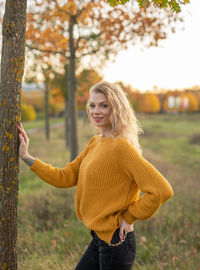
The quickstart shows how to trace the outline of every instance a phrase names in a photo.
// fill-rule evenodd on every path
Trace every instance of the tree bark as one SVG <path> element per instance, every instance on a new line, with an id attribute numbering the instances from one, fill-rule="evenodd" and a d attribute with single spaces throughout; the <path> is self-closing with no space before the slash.
<path id="1" fill-rule="evenodd" d="M 65 136 L 66 148 L 68 149 L 70 146 L 70 134 L 69 119 L 69 101 L 66 97 L 65 99 L 65 112 L 64 116 L 65 120 Z"/>
<path id="2" fill-rule="evenodd" d="M 67 87 L 65 87 L 64 95 L 65 99 L 65 111 L 64 115 L 65 123 L 65 141 L 67 150 L 69 147 L 70 149 L 70 135 L 69 118 L 69 96 L 68 91 L 69 93 L 68 88 L 68 65 L 65 65 L 64 69 L 65 71 L 65 75 L 66 83 Z"/>
<path id="3" fill-rule="evenodd" d="M 46 139 L 49 140 L 50 138 L 49 118 L 49 94 L 48 83 L 46 83 L 45 86 L 45 131 Z"/>
<path id="4" fill-rule="evenodd" d="M 74 31 L 74 26 L 76 22 L 75 20 L 76 20 L 75 16 L 70 16 L 69 33 L 69 49 L 70 53 L 69 60 L 68 84 L 69 96 L 69 114 L 70 120 L 69 118 L 70 124 L 69 122 L 70 130 L 70 150 L 71 154 L 70 159 L 72 160 L 77 156 L 78 152 L 77 127 L 77 120 L 76 113 L 77 115 L 76 104 L 76 95 L 77 87 L 75 71 L 76 70 L 75 63 L 75 54 L 74 35 L 73 37 Z"/>
<path id="5" fill-rule="evenodd" d="M 17 124 L 20 119 L 21 103 L 21 91 L 24 68 L 25 48 L 26 9 L 27 4 L 27 0 L 7 0 L 6 3 L 5 12 L 3 20 L 3 42 L 2 49 L 1 72 L 0 103 L 0 263 L 1 269 L 17 270 L 17 253 L 16 249 L 17 231 L 17 214 L 18 192 L 18 182 L 19 162 L 18 155 L 19 141 L 17 128 Z"/>

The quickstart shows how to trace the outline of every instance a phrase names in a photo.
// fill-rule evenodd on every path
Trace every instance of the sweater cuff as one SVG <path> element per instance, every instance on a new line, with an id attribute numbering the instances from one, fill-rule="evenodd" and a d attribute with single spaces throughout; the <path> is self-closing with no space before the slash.
<path id="1" fill-rule="evenodd" d="M 127 211 L 125 211 L 122 216 L 125 221 L 129 224 L 134 224 L 136 222 L 137 218 L 133 216 Z"/>
<path id="2" fill-rule="evenodd" d="M 33 164 L 32 165 L 31 167 L 30 165 L 30 170 L 32 170 L 34 172 L 38 171 L 37 170 L 37 168 L 41 168 L 41 164 L 42 162 L 38 159 L 36 158 Z"/>

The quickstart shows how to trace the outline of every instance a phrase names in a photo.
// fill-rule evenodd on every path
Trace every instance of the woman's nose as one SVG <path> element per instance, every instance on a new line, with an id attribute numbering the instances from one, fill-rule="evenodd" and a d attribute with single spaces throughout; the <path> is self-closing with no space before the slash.
<path id="1" fill-rule="evenodd" d="M 97 106 L 95 106 L 94 111 L 94 113 L 99 113 L 99 107 Z"/>

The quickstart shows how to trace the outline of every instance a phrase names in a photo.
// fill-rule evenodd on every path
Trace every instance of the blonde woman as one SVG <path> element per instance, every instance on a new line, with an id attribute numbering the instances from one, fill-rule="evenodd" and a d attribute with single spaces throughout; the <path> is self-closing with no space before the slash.
<path id="1" fill-rule="evenodd" d="M 136 245 L 133 224 L 138 220 L 144 220 L 152 217 L 161 205 L 173 195 L 172 189 L 168 182 L 158 171 L 155 167 L 142 157 L 142 153 L 138 140 L 138 135 L 141 131 L 134 113 L 130 106 L 125 94 L 119 86 L 103 81 L 101 81 L 90 89 L 89 99 L 87 105 L 87 110 L 89 118 L 93 126 L 97 127 L 97 135 L 92 137 L 83 151 L 73 162 L 67 163 L 66 168 L 55 168 L 29 155 L 28 150 L 29 140 L 22 126 L 19 126 L 21 144 L 19 150 L 20 156 L 40 178 L 52 185 L 62 188 L 77 186 L 76 195 L 76 212 L 77 216 L 91 232 L 92 238 L 91 242 L 78 264 L 75 270 L 131 270 L 134 262 L 136 253 Z M 145 193 L 139 198 L 140 190 Z"/>

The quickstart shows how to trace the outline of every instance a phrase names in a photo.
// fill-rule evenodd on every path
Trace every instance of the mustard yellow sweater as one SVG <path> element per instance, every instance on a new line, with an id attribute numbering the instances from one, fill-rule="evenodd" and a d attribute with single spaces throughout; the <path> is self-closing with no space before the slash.
<path id="1" fill-rule="evenodd" d="M 135 149 L 131 146 L 125 138 L 121 138 L 103 137 L 99 135 L 91 138 L 88 144 L 79 156 L 73 162 L 67 163 L 65 168 L 56 168 L 44 163 L 37 158 L 31 168 L 40 178 L 52 185 L 61 188 L 77 186 L 76 195 L 76 213 L 78 218 L 90 229 L 95 231 L 100 238 L 106 242 L 110 242 L 114 232 L 120 225 L 123 217 L 129 224 L 133 224 L 137 220 L 143 220 L 151 217 L 166 200 L 170 198 L 173 194 L 172 188 L 163 176 L 149 162 L 139 155 Z M 139 199 L 140 190 L 144 193 Z"/>

